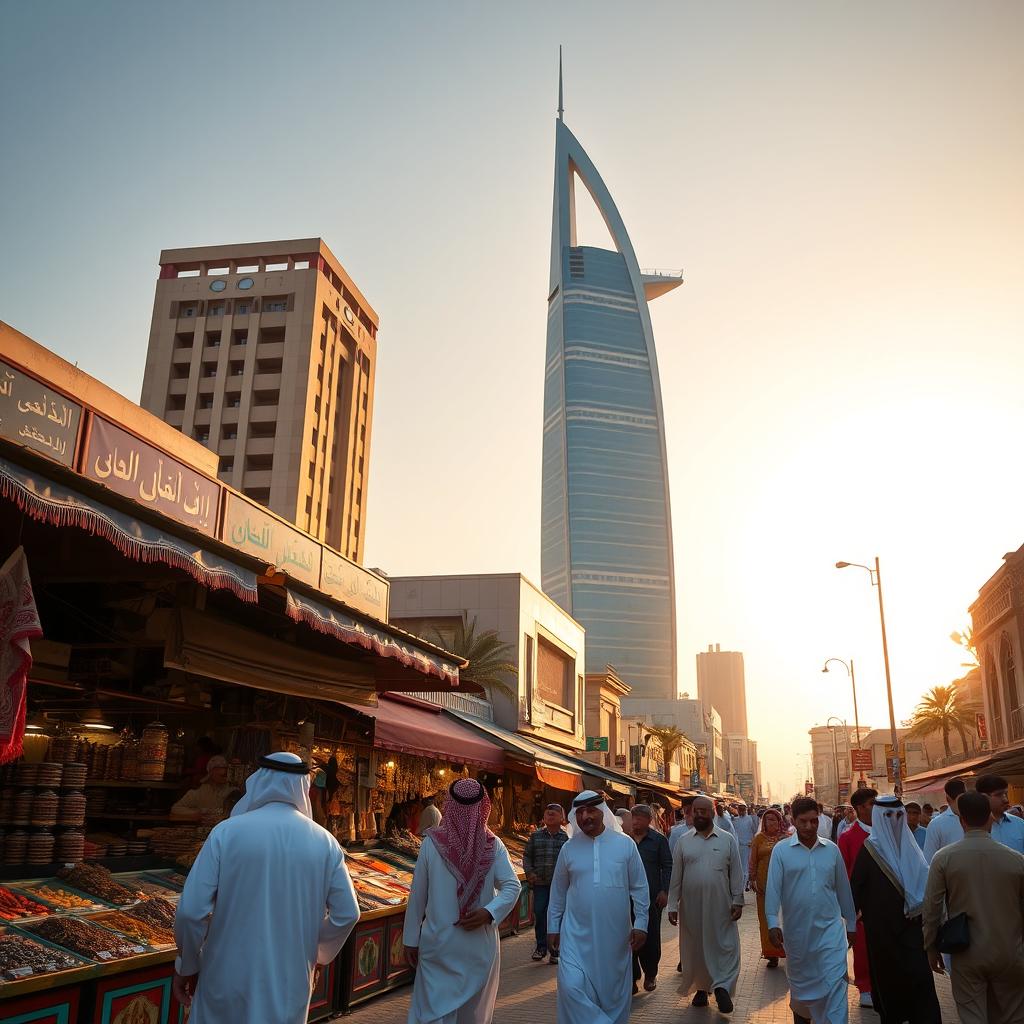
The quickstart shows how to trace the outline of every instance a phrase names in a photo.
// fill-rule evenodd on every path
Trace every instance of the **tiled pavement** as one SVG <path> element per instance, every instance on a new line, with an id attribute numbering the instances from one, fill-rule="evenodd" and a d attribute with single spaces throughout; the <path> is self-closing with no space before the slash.
<path id="1" fill-rule="evenodd" d="M 634 997 L 631 1024 L 659 1024 L 663 1022 L 722 1024 L 728 1019 L 739 1024 L 792 1024 L 784 966 L 771 972 L 761 959 L 757 918 L 751 894 L 740 922 L 743 963 L 735 997 L 735 1011 L 727 1018 L 717 1012 L 712 999 L 710 1008 L 694 1009 L 678 991 L 675 965 L 678 959 L 678 933 L 665 922 L 662 965 L 657 991 Z M 555 1024 L 555 979 L 558 968 L 532 962 L 533 930 L 501 942 L 502 978 L 493 1024 Z M 348 1019 L 356 1024 L 405 1024 L 411 990 L 408 986 L 356 1008 Z M 935 978 L 944 1023 L 957 1024 L 958 1019 L 947 978 Z M 877 1024 L 879 1017 L 872 1011 L 859 1008 L 857 990 L 850 985 L 850 1024 Z"/>

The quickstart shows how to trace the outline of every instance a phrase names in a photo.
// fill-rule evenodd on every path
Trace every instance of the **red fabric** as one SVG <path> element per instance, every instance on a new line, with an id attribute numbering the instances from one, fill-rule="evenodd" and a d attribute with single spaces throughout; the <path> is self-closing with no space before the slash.
<path id="1" fill-rule="evenodd" d="M 871 986 L 866 943 L 866 935 L 862 921 L 858 921 L 853 949 L 854 957 L 854 983 L 860 993 L 871 992 Z M 849 876 L 851 876 L 858 856 L 869 835 L 856 821 L 838 840 L 838 846 Z"/>
<path id="2" fill-rule="evenodd" d="M 473 911 L 482 889 L 484 880 L 495 859 L 496 837 L 487 826 L 491 803 L 485 788 L 478 781 L 466 778 L 454 782 L 444 806 L 441 823 L 426 832 L 456 880 L 460 915 L 464 915 Z M 465 798 L 473 797 L 482 792 L 482 798 L 473 804 L 461 803 L 453 797 L 452 793 Z"/>
<path id="3" fill-rule="evenodd" d="M 0 764 L 9 763 L 22 755 L 25 728 L 27 679 L 32 660 L 29 641 L 43 635 L 33 596 L 24 549 L 19 547 L 0 569 Z"/>

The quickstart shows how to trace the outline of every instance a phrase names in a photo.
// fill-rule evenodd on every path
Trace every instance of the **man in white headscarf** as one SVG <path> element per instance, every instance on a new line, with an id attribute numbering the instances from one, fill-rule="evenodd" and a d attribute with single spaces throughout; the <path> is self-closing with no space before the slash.
<path id="1" fill-rule="evenodd" d="M 428 828 L 418 857 L 404 920 L 403 938 L 407 962 L 417 970 L 407 1024 L 490 1024 L 498 989 L 500 970 L 498 928 L 519 900 L 521 886 L 504 845 L 487 826 L 491 803 L 483 784 L 466 777 L 452 784 L 439 825 Z"/>
<path id="2" fill-rule="evenodd" d="M 557 1004 L 558 1024 L 627 1024 L 632 996 L 632 954 L 646 942 L 650 901 L 647 877 L 635 842 L 621 831 L 619 820 L 609 809 L 601 794 L 584 790 L 573 801 L 569 823 L 570 838 L 560 850 L 551 885 L 548 913 L 548 948 L 559 953 Z M 634 919 L 631 923 L 631 899 Z"/>
<path id="3" fill-rule="evenodd" d="M 921 915 L 928 870 L 924 856 L 907 824 L 905 807 L 897 796 L 879 796 L 874 803 L 871 832 L 857 856 L 850 880 L 855 904 L 861 915 L 865 931 L 873 1001 L 883 1024 L 940 1024 L 941 1014 L 923 938 Z"/>
<path id="4" fill-rule="evenodd" d="M 294 754 L 276 753 L 259 759 L 259 768 L 246 781 L 246 792 L 228 819 L 213 828 L 188 875 L 175 917 L 175 936 L 179 951 L 173 982 L 174 997 L 184 1006 L 191 1006 L 190 1024 L 305 1024 L 317 965 L 327 965 L 337 956 L 360 915 L 340 844 L 313 820 L 308 792 L 310 767 Z"/>

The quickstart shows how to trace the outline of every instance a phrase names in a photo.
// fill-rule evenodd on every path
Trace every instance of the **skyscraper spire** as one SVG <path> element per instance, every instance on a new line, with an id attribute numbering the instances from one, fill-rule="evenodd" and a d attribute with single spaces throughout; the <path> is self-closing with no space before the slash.
<path id="1" fill-rule="evenodd" d="M 563 98 L 563 86 L 562 63 L 562 47 L 560 44 L 559 51 L 559 81 L 558 104 L 558 119 L 562 122 L 564 113 Z"/>

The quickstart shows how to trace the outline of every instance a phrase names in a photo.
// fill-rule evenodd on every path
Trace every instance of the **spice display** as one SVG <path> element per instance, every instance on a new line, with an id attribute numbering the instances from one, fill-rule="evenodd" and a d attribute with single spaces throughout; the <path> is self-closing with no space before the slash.
<path id="1" fill-rule="evenodd" d="M 50 948 L 23 936 L 7 933 L 0 935 L 0 978 L 4 981 L 12 981 L 27 977 L 61 971 L 82 966 L 80 959 L 63 950 Z"/>
<path id="2" fill-rule="evenodd" d="M 149 923 L 155 926 L 169 930 L 173 929 L 175 914 L 175 906 L 163 897 L 155 897 L 142 902 L 124 913 L 141 921 Z"/>
<path id="3" fill-rule="evenodd" d="M 103 905 L 61 888 L 49 885 L 29 886 L 28 891 L 33 895 L 62 910 L 92 910 L 99 909 Z"/>
<path id="4" fill-rule="evenodd" d="M 170 928 L 158 926 L 147 921 L 141 920 L 124 912 L 115 912 L 98 916 L 94 919 L 106 927 L 114 930 L 135 942 L 152 947 L 169 946 L 175 943 L 173 932 Z"/>
<path id="5" fill-rule="evenodd" d="M 71 867 L 62 869 L 57 873 L 59 877 L 75 888 L 113 904 L 121 906 L 133 903 L 142 896 L 142 893 L 128 888 L 116 881 L 108 870 L 102 866 L 83 863 L 77 863 Z"/>
<path id="6" fill-rule="evenodd" d="M 24 927 L 51 942 L 93 959 L 104 960 L 120 959 L 146 952 L 144 947 L 129 942 L 112 932 L 79 918 L 67 917 L 52 917 L 44 921 Z"/>
<path id="7" fill-rule="evenodd" d="M 180 893 L 174 891 L 167 886 L 144 878 L 132 881 L 132 885 L 147 896 L 166 899 L 177 899 Z M 146 904 L 140 904 L 141 907 Z"/>
<path id="8" fill-rule="evenodd" d="M 45 916 L 52 912 L 49 908 L 25 896 L 19 894 L 5 887 L 0 886 L 0 919 L 11 920 L 34 916 Z"/>

